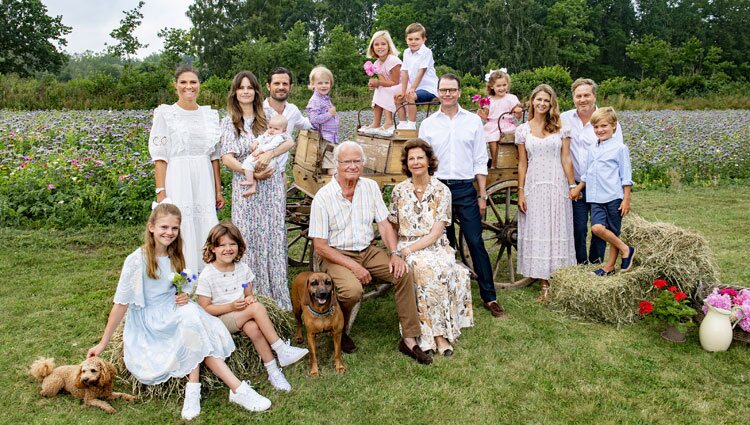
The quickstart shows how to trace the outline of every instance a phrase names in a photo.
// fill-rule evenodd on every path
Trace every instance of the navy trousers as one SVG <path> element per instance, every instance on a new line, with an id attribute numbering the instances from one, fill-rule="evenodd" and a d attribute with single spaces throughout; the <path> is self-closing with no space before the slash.
<path id="1" fill-rule="evenodd" d="M 606 242 L 592 233 L 588 256 L 588 258 L 586 252 L 586 246 L 588 231 L 588 226 L 590 211 L 590 206 L 586 201 L 586 187 L 581 192 L 582 196 L 580 200 L 572 202 L 573 210 L 574 240 L 577 264 L 583 264 L 588 262 L 593 264 L 603 262 L 606 249 Z"/>
<path id="2" fill-rule="evenodd" d="M 496 301 L 496 294 L 489 256 L 483 242 L 481 216 L 479 210 L 476 191 L 473 185 L 473 180 L 440 180 L 450 188 L 452 199 L 452 209 L 454 219 L 459 219 L 476 274 L 481 297 L 484 302 Z M 447 236 L 451 245 L 456 248 L 456 237 L 453 224 L 447 228 Z"/>

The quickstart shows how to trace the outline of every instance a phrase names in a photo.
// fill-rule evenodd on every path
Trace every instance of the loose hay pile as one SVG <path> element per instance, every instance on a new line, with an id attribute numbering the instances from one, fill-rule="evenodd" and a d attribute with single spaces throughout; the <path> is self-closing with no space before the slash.
<path id="1" fill-rule="evenodd" d="M 683 291 L 691 295 L 700 283 L 712 284 L 718 282 L 719 272 L 713 255 L 705 238 L 698 233 L 667 223 L 649 222 L 633 213 L 623 220 L 621 239 L 637 249 L 635 265 L 631 271 L 608 277 L 600 277 L 592 274 L 593 266 L 577 266 L 560 269 L 552 277 L 550 304 L 552 308 L 576 319 L 620 325 L 634 322 L 638 317 L 638 303 L 647 298 L 654 278 L 661 277 L 678 284 Z"/>
<path id="2" fill-rule="evenodd" d="M 173 378 L 159 385 L 144 385 L 140 383 L 129 373 L 124 364 L 122 334 L 124 325 L 123 321 L 113 336 L 109 345 L 108 358 L 118 369 L 118 379 L 130 387 L 133 394 L 141 398 L 156 398 L 165 399 L 174 395 L 181 396 L 184 392 L 186 378 Z M 237 348 L 227 360 L 227 364 L 237 377 L 242 380 L 247 379 L 264 371 L 262 363 L 250 339 L 239 333 L 232 336 Z M 271 320 L 280 338 L 286 340 L 292 337 L 296 325 L 292 313 L 281 309 L 269 297 L 257 296 L 258 300 L 265 306 Z M 224 385 L 212 372 L 202 365 L 200 376 L 200 381 L 204 388 L 212 389 Z"/>

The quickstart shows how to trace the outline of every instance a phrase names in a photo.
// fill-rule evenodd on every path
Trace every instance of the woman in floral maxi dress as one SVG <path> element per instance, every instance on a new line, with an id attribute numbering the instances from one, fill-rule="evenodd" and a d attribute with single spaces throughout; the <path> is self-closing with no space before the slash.
<path id="1" fill-rule="evenodd" d="M 255 274 L 254 289 L 257 293 L 271 298 L 283 309 L 291 310 L 291 304 L 287 276 L 287 240 L 285 219 L 286 209 L 286 193 L 285 170 L 282 166 L 267 179 L 257 179 L 256 194 L 248 195 L 244 186 L 245 179 L 241 164 L 250 152 L 249 147 L 255 137 L 265 131 L 266 117 L 263 108 L 263 96 L 257 79 L 250 71 L 242 71 L 235 76 L 229 93 L 227 106 L 228 114 L 222 121 L 220 127 L 220 140 L 222 161 L 233 172 L 232 183 L 232 222 L 240 229 L 248 247 L 248 252 L 242 259 Z M 256 170 L 262 170 L 271 158 L 285 153 L 281 148 L 283 144 L 277 148 L 258 157 Z"/>
<path id="2" fill-rule="evenodd" d="M 432 175 L 437 168 L 437 160 L 430 146 L 421 139 L 413 139 L 406 143 L 402 157 L 404 173 L 410 178 L 397 185 L 393 190 L 389 219 L 398 230 L 399 240 L 397 248 L 411 269 L 417 294 L 417 304 L 422 333 L 419 342 L 420 348 L 427 353 L 437 351 L 447 357 L 453 354 L 452 345 L 459 336 L 462 328 L 473 326 L 473 314 L 469 272 L 466 268 L 456 263 L 454 250 L 450 247 L 445 232 L 445 226 L 450 223 L 451 194 L 449 188 Z"/>

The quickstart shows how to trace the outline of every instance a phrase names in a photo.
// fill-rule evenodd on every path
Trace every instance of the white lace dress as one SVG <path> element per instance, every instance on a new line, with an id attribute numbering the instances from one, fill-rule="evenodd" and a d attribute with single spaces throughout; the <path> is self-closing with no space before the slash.
<path id="1" fill-rule="evenodd" d="M 547 279 L 559 268 L 576 264 L 573 231 L 572 203 L 568 197 L 568 184 L 561 162 L 562 139 L 564 135 L 560 133 L 551 134 L 543 138 L 537 137 L 531 134 L 529 124 L 525 123 L 516 129 L 515 144 L 524 144 L 527 153 L 528 163 L 524 187 L 527 210 L 526 214 L 518 213 L 518 232 L 517 271 L 525 276 L 540 279 Z"/>
<path id="2" fill-rule="evenodd" d="M 176 105 L 161 105 L 155 109 L 149 141 L 149 151 L 153 161 L 162 160 L 167 162 L 165 187 L 167 195 L 182 212 L 181 230 L 186 267 L 196 272 L 200 272 L 204 265 L 201 259 L 201 251 L 211 228 L 218 223 L 216 207 L 214 176 L 211 161 L 220 159 L 218 147 L 219 135 L 219 117 L 217 112 L 208 106 L 202 106 L 194 111 L 185 110 Z"/>

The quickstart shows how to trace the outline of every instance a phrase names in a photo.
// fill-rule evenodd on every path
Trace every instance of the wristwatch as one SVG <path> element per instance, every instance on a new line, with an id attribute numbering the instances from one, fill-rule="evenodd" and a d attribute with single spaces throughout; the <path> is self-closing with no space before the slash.
<path id="1" fill-rule="evenodd" d="M 403 258 L 402 254 L 400 253 L 402 252 L 397 251 L 393 251 L 392 250 L 391 255 L 394 255 L 400 258 Z"/>
<path id="2" fill-rule="evenodd" d="M 166 190 L 164 187 L 160 187 L 155 189 L 155 194 L 157 194 L 157 195 Z"/>
<path id="3" fill-rule="evenodd" d="M 484 195 L 479 195 L 476 197 L 483 199 L 483 200 L 487 200 L 488 199 L 488 195 L 486 194 L 482 194 Z"/>

